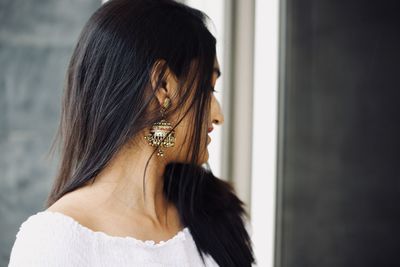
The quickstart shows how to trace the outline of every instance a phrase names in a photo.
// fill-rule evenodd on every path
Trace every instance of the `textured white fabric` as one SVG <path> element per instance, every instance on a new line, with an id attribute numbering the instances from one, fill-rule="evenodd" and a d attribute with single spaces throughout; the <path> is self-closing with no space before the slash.
<path id="1" fill-rule="evenodd" d="M 114 266 L 119 267 L 130 266 L 157 267 L 166 266 L 183 267 L 218 266 L 210 255 L 206 255 L 204 265 L 197 250 L 189 228 L 185 228 L 169 240 L 156 243 L 150 240 L 146 241 L 139 240 L 132 237 L 125 237 L 111 236 L 103 232 L 94 231 L 86 227 L 71 217 L 58 212 L 44 210 L 32 215 L 21 224 L 11 251 L 9 267 L 39 266 L 44 267 L 72 266 L 76 267 L 85 266 L 94 266 L 98 267 L 107 266 Z"/>

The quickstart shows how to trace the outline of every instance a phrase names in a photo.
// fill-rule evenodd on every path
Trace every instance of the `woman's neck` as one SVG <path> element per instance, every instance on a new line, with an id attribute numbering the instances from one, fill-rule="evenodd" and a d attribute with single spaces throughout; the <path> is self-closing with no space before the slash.
<path id="1" fill-rule="evenodd" d="M 90 190 L 92 195 L 95 196 L 97 204 L 101 204 L 98 201 L 102 202 L 102 207 L 125 216 L 136 216 L 138 213 L 150 219 L 153 223 L 157 224 L 161 227 L 166 224 L 167 210 L 172 209 L 171 205 L 167 200 L 163 192 L 163 174 L 166 164 L 164 160 L 154 155 L 149 162 L 147 167 L 145 179 L 145 192 L 143 189 L 143 177 L 146 164 L 153 151 L 153 148 L 144 144 L 130 147 L 126 146 L 118 153 L 114 157 L 103 171 L 95 178 L 94 183 L 90 182 L 84 188 Z"/>

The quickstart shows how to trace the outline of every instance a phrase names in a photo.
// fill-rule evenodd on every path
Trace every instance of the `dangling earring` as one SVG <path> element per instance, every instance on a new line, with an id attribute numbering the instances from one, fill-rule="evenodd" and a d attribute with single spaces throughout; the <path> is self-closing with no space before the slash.
<path id="1" fill-rule="evenodd" d="M 158 150 L 157 155 L 163 157 L 164 155 L 164 148 L 173 147 L 175 144 L 175 131 L 171 130 L 174 129 L 169 121 L 165 120 L 165 110 L 169 107 L 170 103 L 170 99 L 166 97 L 160 111 L 162 117 L 161 121 L 154 123 L 148 135 L 144 137 L 148 142 L 150 146 L 158 146 Z"/>

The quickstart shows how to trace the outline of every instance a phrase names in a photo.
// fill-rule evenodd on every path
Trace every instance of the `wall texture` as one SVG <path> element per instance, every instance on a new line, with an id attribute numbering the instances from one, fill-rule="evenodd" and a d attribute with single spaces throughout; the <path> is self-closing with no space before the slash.
<path id="1" fill-rule="evenodd" d="M 288 267 L 316 266 L 321 267 L 400 266 L 399 248 L 400 224 L 400 170 L 399 165 L 400 137 L 400 78 L 400 32 L 399 1 L 332 1 L 307 0 L 303 1 L 287 0 L 287 17 L 284 86 L 285 94 L 282 173 L 279 181 L 281 192 L 279 200 L 277 266 Z"/>
<path id="2" fill-rule="evenodd" d="M 0 234 L 0 266 L 6 266 L 11 248 L 20 225 L 28 216 L 41 210 L 50 188 L 54 175 L 57 163 L 57 159 L 46 158 L 53 137 L 58 123 L 62 88 L 67 65 L 72 52 L 73 47 L 81 29 L 93 11 L 101 4 L 100 0 L 60 0 L 56 1 L 46 0 L 25 1 L 21 0 L 0 0 Z"/>

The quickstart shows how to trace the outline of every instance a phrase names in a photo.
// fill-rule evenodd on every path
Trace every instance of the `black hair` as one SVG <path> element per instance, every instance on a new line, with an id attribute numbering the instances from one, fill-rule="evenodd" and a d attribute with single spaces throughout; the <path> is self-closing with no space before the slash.
<path id="1" fill-rule="evenodd" d="M 243 203 L 236 197 L 232 186 L 218 178 L 198 164 L 199 152 L 206 146 L 200 141 L 207 134 L 205 121 L 209 114 L 212 90 L 211 81 L 216 50 L 216 40 L 206 27 L 206 15 L 202 12 L 171 0 L 110 0 L 95 11 L 83 28 L 71 57 L 66 76 L 59 128 L 53 144 L 58 143 L 61 148 L 61 159 L 57 175 L 45 206 L 50 206 L 65 194 L 94 181 L 96 177 L 107 165 L 115 154 L 134 137 L 160 119 L 160 113 L 151 106 L 156 101 L 155 92 L 160 88 L 167 67 L 175 74 L 179 81 L 179 103 L 175 104 L 176 109 L 188 101 L 190 105 L 184 114 L 193 116 L 193 128 L 189 135 L 191 147 L 187 163 L 172 162 L 167 165 L 164 175 L 164 191 L 168 199 L 174 202 L 178 209 L 182 223 L 189 227 L 201 257 L 205 253 L 210 254 L 220 266 L 250 266 L 254 260 L 249 236 L 245 228 Z M 151 76 L 155 71 L 158 78 L 154 88 L 151 83 Z"/>

